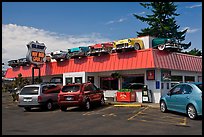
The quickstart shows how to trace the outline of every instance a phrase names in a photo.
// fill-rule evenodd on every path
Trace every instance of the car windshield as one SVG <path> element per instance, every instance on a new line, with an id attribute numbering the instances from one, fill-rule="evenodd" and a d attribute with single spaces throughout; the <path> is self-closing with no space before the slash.
<path id="1" fill-rule="evenodd" d="M 196 84 L 196 85 L 202 92 L 202 84 Z"/>
<path id="2" fill-rule="evenodd" d="M 21 90 L 20 95 L 37 95 L 38 93 L 39 87 L 25 87 Z"/>
<path id="3" fill-rule="evenodd" d="M 62 88 L 62 92 L 77 92 L 78 91 L 80 87 L 77 85 L 67 85 L 69 86 L 65 86 Z"/>

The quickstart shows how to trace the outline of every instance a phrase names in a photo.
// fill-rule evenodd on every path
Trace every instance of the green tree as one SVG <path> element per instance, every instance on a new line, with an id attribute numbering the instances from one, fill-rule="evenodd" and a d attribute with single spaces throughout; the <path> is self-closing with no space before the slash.
<path id="1" fill-rule="evenodd" d="M 134 14 L 133 14 L 136 18 L 143 22 L 145 22 L 150 26 L 141 30 L 141 32 L 137 32 L 138 36 L 144 36 L 148 35 L 161 38 L 175 38 L 180 42 L 184 40 L 185 40 L 185 34 L 187 31 L 187 29 L 186 29 L 182 31 L 178 31 L 178 30 L 180 27 L 180 26 L 176 24 L 175 17 L 181 15 L 177 13 L 176 14 L 177 6 L 172 2 L 150 2 L 146 3 L 140 3 L 140 5 L 147 9 L 151 9 L 151 10 L 153 14 L 151 15 L 145 15 L 148 17 L 144 17 Z"/>
<path id="2" fill-rule="evenodd" d="M 186 54 L 198 56 L 202 56 L 202 50 L 200 50 L 195 48 L 191 50 L 187 52 L 188 51 L 184 52 Z"/>

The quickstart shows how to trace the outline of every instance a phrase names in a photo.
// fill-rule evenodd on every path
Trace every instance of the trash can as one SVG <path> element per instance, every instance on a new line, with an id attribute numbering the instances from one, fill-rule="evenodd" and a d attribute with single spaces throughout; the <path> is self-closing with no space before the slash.
<path id="1" fill-rule="evenodd" d="M 148 89 L 147 85 L 144 85 L 144 86 L 142 90 L 142 103 L 151 103 L 152 101 L 152 91 Z"/>
<path id="2" fill-rule="evenodd" d="M 118 102 L 135 102 L 136 100 L 136 95 L 135 91 L 134 91 L 130 89 L 121 89 L 123 90 L 119 90 L 116 95 L 117 99 L 116 97 L 117 101 Z"/>

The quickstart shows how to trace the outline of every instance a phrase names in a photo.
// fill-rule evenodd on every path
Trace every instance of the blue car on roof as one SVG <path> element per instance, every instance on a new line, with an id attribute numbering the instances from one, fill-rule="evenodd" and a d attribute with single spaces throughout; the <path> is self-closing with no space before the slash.
<path id="1" fill-rule="evenodd" d="M 166 112 L 169 110 L 187 114 L 190 119 L 195 119 L 199 116 L 202 116 L 202 82 L 194 82 L 190 83 L 181 83 L 176 85 L 169 91 L 168 91 L 166 95 L 165 95 L 160 98 L 160 108 L 161 112 Z"/>
<path id="2" fill-rule="evenodd" d="M 89 50 L 89 48 L 85 46 L 82 46 L 78 47 L 69 49 L 69 54 L 70 58 L 79 58 L 87 56 L 87 54 Z"/>

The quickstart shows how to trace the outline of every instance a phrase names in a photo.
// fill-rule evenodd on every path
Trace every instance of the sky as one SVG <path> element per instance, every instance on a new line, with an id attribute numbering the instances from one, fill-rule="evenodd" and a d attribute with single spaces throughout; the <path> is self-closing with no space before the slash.
<path id="1" fill-rule="evenodd" d="M 67 49 L 79 46 L 89 46 L 93 44 L 105 42 L 111 42 L 117 40 L 128 38 L 137 37 L 137 32 L 149 26 L 146 23 L 142 22 L 134 17 L 133 13 L 144 17 L 148 14 L 152 14 L 151 10 L 146 9 L 139 4 L 139 2 L 2 2 L 2 61 L 6 65 L 9 60 L 22 58 L 26 56 L 28 50 L 26 46 L 30 41 L 37 41 L 41 43 L 44 43 L 47 48 L 45 53 L 49 53 L 56 50 L 67 50 Z M 180 26 L 179 31 L 188 28 L 184 43 L 192 42 L 191 46 L 188 50 L 195 48 L 202 50 L 202 2 L 176 2 L 173 4 L 177 5 L 177 11 L 180 15 L 175 18 L 176 24 Z"/>

